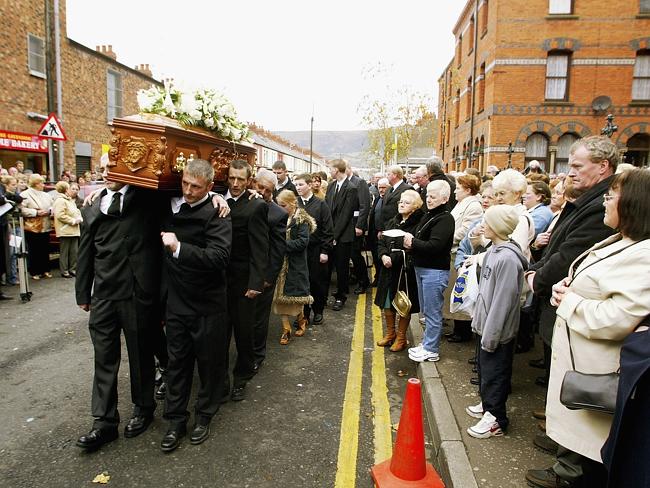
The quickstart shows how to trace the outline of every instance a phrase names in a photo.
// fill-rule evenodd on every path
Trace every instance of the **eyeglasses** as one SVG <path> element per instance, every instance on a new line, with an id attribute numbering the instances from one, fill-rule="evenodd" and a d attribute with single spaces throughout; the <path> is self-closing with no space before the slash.
<path id="1" fill-rule="evenodd" d="M 603 194 L 604 202 L 608 202 L 617 197 L 619 195 L 612 195 L 608 193 Z"/>

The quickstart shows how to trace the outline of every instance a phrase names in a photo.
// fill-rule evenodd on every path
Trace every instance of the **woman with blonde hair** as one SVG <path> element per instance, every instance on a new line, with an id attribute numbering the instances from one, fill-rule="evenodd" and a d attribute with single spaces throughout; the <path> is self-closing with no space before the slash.
<path id="1" fill-rule="evenodd" d="M 81 213 L 72 197 L 71 186 L 67 181 L 59 181 L 55 187 L 56 191 L 61 195 L 54 202 L 53 208 L 55 232 L 60 242 L 60 251 L 59 264 L 61 276 L 65 278 L 70 278 L 76 276 L 76 267 L 80 229 L 80 224 L 82 221 Z"/>
<path id="2" fill-rule="evenodd" d="M 49 271 L 49 233 L 52 227 L 51 221 L 52 199 L 50 195 L 44 191 L 44 178 L 38 174 L 31 174 L 28 181 L 28 188 L 19 194 L 23 199 L 21 210 L 24 220 L 25 237 L 28 250 L 28 269 L 33 279 L 38 280 L 43 277 L 48 278 L 53 277 Z"/>
<path id="3" fill-rule="evenodd" d="M 307 256 L 307 251 L 310 234 L 316 230 L 316 224 L 313 218 L 302 208 L 298 206 L 297 197 L 292 191 L 283 190 L 276 197 L 277 203 L 288 212 L 289 218 L 287 223 L 286 238 L 287 243 L 286 254 L 281 271 L 278 277 L 273 304 L 273 312 L 281 316 L 283 331 L 280 341 L 280 345 L 288 345 L 292 331 L 290 317 L 297 317 L 298 327 L 294 335 L 299 337 L 304 335 L 308 322 L 303 313 L 304 305 L 313 303 L 313 299 L 310 293 L 310 287 Z"/>

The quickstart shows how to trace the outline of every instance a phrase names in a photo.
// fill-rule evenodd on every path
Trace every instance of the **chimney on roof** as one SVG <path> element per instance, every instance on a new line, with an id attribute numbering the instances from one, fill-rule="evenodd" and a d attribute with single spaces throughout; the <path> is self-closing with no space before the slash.
<path id="1" fill-rule="evenodd" d="M 141 73 L 147 76 L 152 77 L 152 72 L 149 64 L 140 64 L 135 66 L 135 69 Z"/>
<path id="2" fill-rule="evenodd" d="M 99 46 L 100 45 L 96 46 L 96 51 L 114 60 L 117 60 L 117 56 L 115 52 L 113 51 L 112 46 L 113 45 L 103 45 Z"/>

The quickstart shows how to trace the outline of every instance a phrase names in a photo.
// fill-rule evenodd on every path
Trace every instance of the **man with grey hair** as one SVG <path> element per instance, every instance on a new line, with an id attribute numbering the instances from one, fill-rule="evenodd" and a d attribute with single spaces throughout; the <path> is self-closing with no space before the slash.
<path id="1" fill-rule="evenodd" d="M 549 304 L 553 286 L 567 276 L 572 262 L 593 245 L 616 232 L 604 224 L 603 195 L 607 192 L 620 159 L 619 151 L 614 143 L 605 136 L 592 136 L 575 141 L 570 149 L 568 177 L 572 180 L 574 189 L 583 192 L 576 200 L 567 202 L 556 224 L 548 244 L 540 260 L 531 266 L 526 274 L 528 284 L 538 299 L 540 316 L 540 334 L 544 343 L 544 353 L 547 376 L 538 378 L 537 382 L 546 385 L 551 364 L 551 347 L 557 308 Z M 582 482 L 584 476 L 594 469 L 595 462 L 579 454 L 559 446 L 557 450 L 557 462 L 553 467 L 543 470 L 528 470 L 526 480 L 534 487 L 569 486 Z M 547 435 L 553 439 L 553 422 L 547 422 Z M 535 438 L 536 446 L 541 442 L 548 444 L 549 438 Z"/>
<path id="2" fill-rule="evenodd" d="M 226 271 L 229 261 L 232 238 L 231 218 L 219 218 L 217 211 L 211 204 L 209 192 L 213 186 L 214 170 L 209 162 L 199 159 L 189 161 L 183 172 L 181 184 L 183 195 L 172 199 L 162 225 L 161 237 L 164 250 L 161 285 L 161 295 L 166 299 L 166 329 L 169 360 L 167 372 L 167 389 L 163 416 L 170 426 L 161 443 L 162 452 L 169 452 L 177 448 L 186 431 L 189 414 L 187 410 L 192 384 L 193 373 L 196 362 L 199 378 L 199 387 L 195 407 L 195 424 L 190 439 L 191 444 L 201 444 L 209 436 L 211 419 L 219 409 L 221 392 L 227 371 L 225 361 L 228 345 L 226 306 Z"/>
<path id="3" fill-rule="evenodd" d="M 257 171 L 254 182 L 255 188 L 262 197 L 268 207 L 267 219 L 268 223 L 269 250 L 262 292 L 257 298 L 257 307 L 253 324 L 254 354 L 254 369 L 256 373 L 265 359 L 269 322 L 276 281 L 282 267 L 286 249 L 286 230 L 289 213 L 273 201 L 274 190 L 278 183 L 277 175 L 265 168 L 261 168 Z"/>
<path id="4" fill-rule="evenodd" d="M 444 164 L 443 160 L 437 156 L 433 156 L 426 164 L 430 182 L 437 181 L 444 181 L 448 183 L 450 187 L 450 194 L 449 199 L 446 205 L 448 210 L 450 211 L 456 206 L 455 190 L 456 186 L 455 179 L 446 175 L 443 170 Z"/>
<path id="5" fill-rule="evenodd" d="M 398 214 L 398 206 L 402 192 L 412 188 L 411 186 L 403 181 L 404 173 L 402 168 L 396 164 L 388 168 L 387 173 L 387 177 L 390 185 L 391 185 L 386 194 L 384 195 L 381 216 L 381 227 L 377 230 L 384 231 L 388 222 Z"/>
<path id="6" fill-rule="evenodd" d="M 486 169 L 486 175 L 493 177 L 494 177 L 499 173 L 499 169 L 497 166 L 493 165 L 489 165 Z"/>

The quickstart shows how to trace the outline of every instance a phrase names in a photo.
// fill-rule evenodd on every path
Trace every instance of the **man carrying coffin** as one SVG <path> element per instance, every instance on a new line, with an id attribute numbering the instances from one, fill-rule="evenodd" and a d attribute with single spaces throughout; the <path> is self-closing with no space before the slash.
<path id="1" fill-rule="evenodd" d="M 226 270 L 229 262 L 232 234 L 230 218 L 220 218 L 210 200 L 209 193 L 213 186 L 214 170 L 208 161 L 197 159 L 188 162 L 183 172 L 182 183 L 183 196 L 173 199 L 163 222 L 162 242 L 164 247 L 161 294 L 166 304 L 166 328 L 169 359 L 167 374 L 168 387 L 165 402 L 164 418 L 169 422 L 169 427 L 161 443 L 162 452 L 170 452 L 177 448 L 186 431 L 189 414 L 187 407 L 191 390 L 195 362 L 198 370 L 199 388 L 195 406 L 195 425 L 190 437 L 191 444 L 200 444 L 209 437 L 211 419 L 219 409 L 221 390 L 225 381 L 228 340 L 226 304 Z"/>

